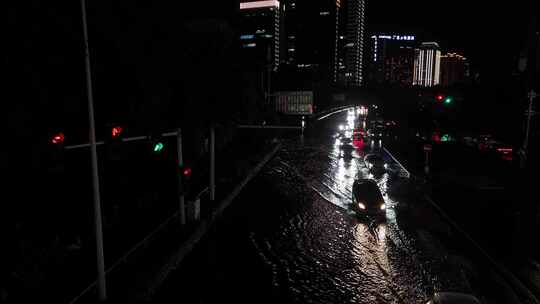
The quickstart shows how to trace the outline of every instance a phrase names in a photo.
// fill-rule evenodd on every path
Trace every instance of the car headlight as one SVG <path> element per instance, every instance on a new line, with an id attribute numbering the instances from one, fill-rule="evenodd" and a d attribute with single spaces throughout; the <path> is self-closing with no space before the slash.
<path id="1" fill-rule="evenodd" d="M 365 210 L 366 208 L 364 204 L 360 202 L 359 204 L 358 202 L 358 207 L 361 209 Z"/>
<path id="2" fill-rule="evenodd" d="M 344 126 L 343 125 L 339 125 L 339 130 L 342 130 L 340 131 L 344 130 Z"/>
<path id="3" fill-rule="evenodd" d="M 385 210 L 386 208 L 386 206 L 384 202 L 383 204 L 381 204 L 380 208 L 381 210 Z"/>

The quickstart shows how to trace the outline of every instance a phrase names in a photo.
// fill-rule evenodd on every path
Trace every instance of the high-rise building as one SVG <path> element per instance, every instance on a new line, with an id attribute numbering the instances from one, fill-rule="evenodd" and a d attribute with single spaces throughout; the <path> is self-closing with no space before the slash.
<path id="1" fill-rule="evenodd" d="M 286 37 L 284 39 L 286 46 L 285 46 L 287 57 L 286 62 L 289 64 L 295 64 L 297 60 L 297 39 L 299 27 L 299 13 L 297 7 L 296 0 L 290 0 L 288 1 L 282 1 L 283 8 L 286 13 L 283 19 L 284 19 L 285 30 L 282 32 L 286 33 Z"/>
<path id="2" fill-rule="evenodd" d="M 242 3 L 246 20 L 257 18 L 257 22 L 250 23 L 255 25 L 269 24 L 270 20 L 264 20 L 260 15 L 264 13 L 268 14 L 269 6 L 272 12 L 279 12 L 281 25 L 279 29 L 282 37 L 277 40 L 279 44 L 279 62 L 288 64 L 287 71 L 294 67 L 301 73 L 309 73 L 315 82 L 332 84 L 332 82 L 348 87 L 357 87 L 361 85 L 363 80 L 364 28 L 365 9 L 364 0 L 280 0 L 278 11 L 274 1 L 264 1 L 248 2 L 249 5 Z M 257 37 L 256 27 L 252 25 L 247 25 L 242 27 L 245 39 L 244 46 L 249 47 L 260 46 L 253 39 Z M 268 35 L 267 29 L 264 35 Z M 244 29 L 249 29 L 247 33 Z"/>
<path id="3" fill-rule="evenodd" d="M 415 49 L 414 74 L 413 75 L 413 85 L 423 86 L 426 87 L 430 87 L 438 85 L 440 81 L 440 60 L 441 54 L 438 43 L 434 42 L 425 42 L 417 49 Z"/>
<path id="4" fill-rule="evenodd" d="M 414 49 L 416 45 L 416 37 L 413 35 L 376 34 L 371 36 L 367 59 L 365 78 L 367 82 L 374 83 L 381 83 L 398 85 L 403 86 L 410 86 L 413 82 L 414 56 Z"/>
<path id="5" fill-rule="evenodd" d="M 344 38 L 345 42 L 343 51 L 344 55 L 344 66 L 342 73 L 338 72 L 338 82 L 340 82 L 347 87 L 358 87 L 362 85 L 363 81 L 363 67 L 365 20 L 365 0 L 338 0 L 340 9 L 343 4 L 342 2 L 346 1 L 346 5 L 340 13 L 343 18 L 346 18 L 346 30 L 344 34 Z"/>
<path id="6" fill-rule="evenodd" d="M 296 0 L 296 24 L 297 28 L 296 32 L 297 48 L 296 47 L 297 62 L 302 65 L 329 65 L 333 58 L 333 52 L 335 40 L 335 23 L 336 9 L 335 0 Z"/>
<path id="7" fill-rule="evenodd" d="M 446 87 L 454 85 L 457 83 L 464 83 L 469 75 L 467 59 L 463 56 L 459 54 L 455 53 L 448 53 L 441 56 L 441 73 L 440 77 L 441 85 Z"/>
<path id="8" fill-rule="evenodd" d="M 278 0 L 253 1 L 241 0 L 240 5 L 240 11 L 241 15 L 240 26 L 242 46 L 245 52 L 246 57 L 257 62 L 264 62 L 267 64 L 271 64 L 274 70 L 278 69 L 280 63 L 285 60 L 286 56 L 283 50 L 285 46 L 284 40 L 285 34 L 282 29 L 284 28 L 282 16 L 284 13 Z"/>

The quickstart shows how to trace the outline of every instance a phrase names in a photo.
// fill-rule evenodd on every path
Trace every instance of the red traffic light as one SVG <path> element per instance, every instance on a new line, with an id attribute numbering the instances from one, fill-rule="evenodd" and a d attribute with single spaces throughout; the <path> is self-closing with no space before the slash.
<path id="1" fill-rule="evenodd" d="M 444 98 L 445 97 L 441 94 L 440 94 L 436 96 L 436 98 L 438 101 L 442 101 Z"/>
<path id="2" fill-rule="evenodd" d="M 187 167 L 183 169 L 182 172 L 183 176 L 187 178 L 191 177 L 192 171 L 192 169 L 188 167 Z"/>
<path id="3" fill-rule="evenodd" d="M 123 128 L 119 126 L 116 126 L 112 128 L 111 132 L 112 138 L 118 138 L 121 134 L 123 130 Z"/>
<path id="4" fill-rule="evenodd" d="M 61 132 L 58 133 L 52 136 L 51 141 L 54 144 L 63 144 L 63 143 L 65 139 L 65 135 Z"/>

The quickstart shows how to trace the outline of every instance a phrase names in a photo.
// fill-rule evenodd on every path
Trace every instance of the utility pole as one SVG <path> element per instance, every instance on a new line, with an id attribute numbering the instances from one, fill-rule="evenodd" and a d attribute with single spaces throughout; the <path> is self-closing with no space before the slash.
<path id="1" fill-rule="evenodd" d="M 267 100 L 267 104 L 270 105 L 271 101 L 271 86 L 272 66 L 271 46 L 269 45 L 267 49 L 267 75 L 267 85 L 266 89 L 267 93 L 266 92 Z"/>
<path id="2" fill-rule="evenodd" d="M 183 181 L 183 172 L 179 172 L 179 187 L 180 191 L 179 196 L 179 212 L 180 222 L 181 226 L 184 226 L 186 222 L 185 201 L 185 189 Z M 177 138 L 177 151 L 178 165 L 181 170 L 183 170 L 184 166 L 183 158 L 182 135 L 181 129 L 178 129 L 176 134 Z"/>
<path id="3" fill-rule="evenodd" d="M 528 110 L 526 114 L 527 116 L 526 131 L 523 146 L 520 152 L 522 155 L 521 168 L 525 167 L 527 158 L 529 141 L 530 133 L 530 128 L 532 115 L 534 115 L 533 110 L 533 101 L 537 96 L 536 92 L 532 89 L 528 94 L 529 105 L 528 106 Z"/>
<path id="4" fill-rule="evenodd" d="M 526 114 L 527 118 L 525 136 L 523 145 L 519 152 L 520 154 L 520 167 L 524 168 L 526 165 L 528 157 L 528 151 L 530 136 L 530 128 L 532 115 L 534 115 L 533 108 L 533 102 L 537 95 L 533 88 L 538 84 L 536 80 L 538 75 L 537 64 L 537 53 L 539 41 L 538 32 L 538 26 L 536 17 L 534 17 L 530 20 L 528 32 L 528 43 L 526 65 L 525 64 L 526 80 L 527 84 L 530 89 L 528 96 L 529 105 Z"/>
<path id="5" fill-rule="evenodd" d="M 215 200 L 215 129 L 213 125 L 210 128 L 210 177 L 209 184 L 210 196 L 210 200 L 213 201 Z"/>
<path id="6" fill-rule="evenodd" d="M 97 268 L 97 274 L 98 300 L 101 302 L 107 301 L 106 288 L 104 254 L 103 242 L 102 219 L 100 197 L 98 162 L 96 143 L 94 110 L 92 88 L 92 83 L 88 37 L 85 0 L 81 0 L 81 4 L 84 40 L 85 64 L 87 89 L 89 120 L 90 129 L 89 132 L 91 156 L 92 172 L 94 207 L 94 222 L 96 242 Z"/>

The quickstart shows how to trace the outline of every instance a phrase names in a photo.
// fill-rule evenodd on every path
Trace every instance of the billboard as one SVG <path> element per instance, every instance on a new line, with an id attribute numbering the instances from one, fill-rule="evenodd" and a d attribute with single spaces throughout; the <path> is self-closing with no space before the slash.
<path id="1" fill-rule="evenodd" d="M 290 115 L 313 115 L 313 91 L 284 91 L 282 92 L 277 92 L 274 94 L 275 110 L 279 113 Z"/>

